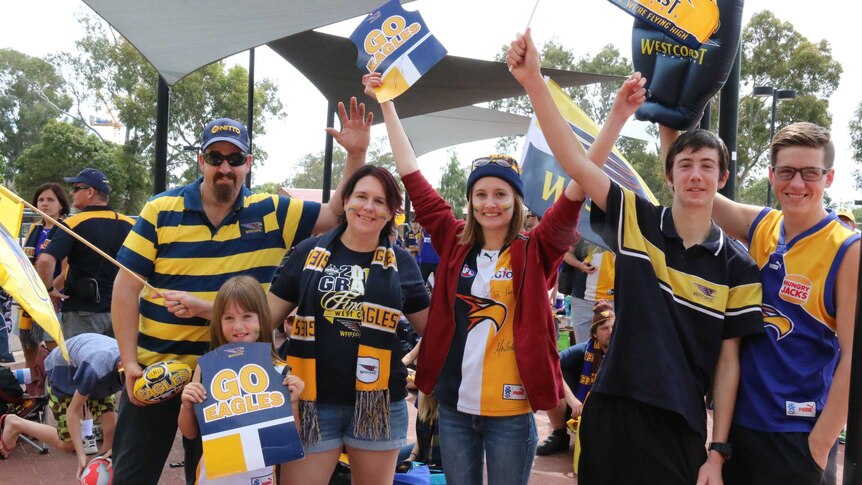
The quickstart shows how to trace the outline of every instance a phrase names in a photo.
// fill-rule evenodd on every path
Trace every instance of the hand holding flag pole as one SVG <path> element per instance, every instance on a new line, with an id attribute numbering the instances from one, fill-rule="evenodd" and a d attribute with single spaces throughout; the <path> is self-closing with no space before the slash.
<path id="1" fill-rule="evenodd" d="M 17 202 L 22 203 L 42 217 L 61 229 L 74 238 L 88 247 L 101 256 L 105 258 L 120 269 L 124 271 L 136 280 L 156 293 L 160 295 L 159 291 L 134 272 L 124 266 L 115 259 L 67 227 L 51 217 L 10 190 L 0 185 L 0 192 L 7 197 Z"/>
<path id="2" fill-rule="evenodd" d="M 524 32 L 529 31 L 532 20 L 539 4 L 540 0 L 536 0 L 534 6 L 530 15 Z M 513 71 L 513 66 L 511 63 L 507 63 L 509 72 Z"/>

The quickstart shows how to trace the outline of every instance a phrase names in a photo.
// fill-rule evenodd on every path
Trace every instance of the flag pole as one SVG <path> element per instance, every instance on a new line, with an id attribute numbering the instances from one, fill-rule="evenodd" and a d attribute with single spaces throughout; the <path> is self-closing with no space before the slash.
<path id="1" fill-rule="evenodd" d="M 125 271 L 129 275 L 145 286 L 150 288 L 154 292 L 159 293 L 158 290 L 148 283 L 137 274 L 124 266 L 115 259 L 76 233 L 66 226 L 54 219 L 25 200 L 3 186 L 0 191 L 7 193 L 10 196 L 19 201 L 42 217 L 61 229 L 74 238 L 88 247 L 101 256 L 105 258 L 120 269 Z"/>
<path id="2" fill-rule="evenodd" d="M 540 0 L 536 0 L 534 6 L 527 23 L 527 28 L 529 28 L 531 24 L 533 17 L 536 11 Z"/>

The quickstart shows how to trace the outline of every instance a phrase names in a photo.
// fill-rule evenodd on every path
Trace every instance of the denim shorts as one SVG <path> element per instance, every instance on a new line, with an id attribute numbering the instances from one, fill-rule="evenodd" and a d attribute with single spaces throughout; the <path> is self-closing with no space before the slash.
<path id="1" fill-rule="evenodd" d="M 358 438 L 353 435 L 353 427 L 354 405 L 349 405 L 322 403 L 317 403 L 318 418 L 320 433 L 320 441 L 313 445 L 304 447 L 307 454 L 327 451 L 340 448 L 345 445 L 358 449 L 372 451 L 385 451 L 399 449 L 405 444 L 408 425 L 408 411 L 404 399 L 390 404 L 390 433 L 388 437 L 384 437 L 379 440 L 373 440 Z"/>

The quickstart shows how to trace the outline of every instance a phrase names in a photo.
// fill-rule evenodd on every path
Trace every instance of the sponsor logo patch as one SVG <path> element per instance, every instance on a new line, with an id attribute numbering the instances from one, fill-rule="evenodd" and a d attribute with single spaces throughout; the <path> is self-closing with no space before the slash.
<path id="1" fill-rule="evenodd" d="M 461 273 L 461 277 L 470 278 L 474 277 L 477 273 L 469 267 L 469 266 L 465 264 L 462 268 Z"/>
<path id="2" fill-rule="evenodd" d="M 798 402 L 786 401 L 786 416 L 811 417 L 816 417 L 816 406 L 815 402 Z"/>
<path id="3" fill-rule="evenodd" d="M 257 221 L 259 222 L 255 222 L 243 223 L 240 225 L 241 229 L 241 234 L 243 235 L 260 233 L 264 233 L 264 227 L 263 222 Z"/>
<path id="4" fill-rule="evenodd" d="M 785 275 L 782 285 L 779 291 L 779 297 L 783 300 L 795 304 L 804 305 L 808 300 L 812 286 L 811 280 L 801 275 Z"/>
<path id="5" fill-rule="evenodd" d="M 369 357 L 358 357 L 356 371 L 356 376 L 359 381 L 368 384 L 376 382 L 379 377 L 379 361 L 377 358 Z"/>
<path id="6" fill-rule="evenodd" d="M 526 392 L 523 385 L 517 385 L 505 384 L 503 387 L 503 400 L 526 400 L 527 398 Z"/>

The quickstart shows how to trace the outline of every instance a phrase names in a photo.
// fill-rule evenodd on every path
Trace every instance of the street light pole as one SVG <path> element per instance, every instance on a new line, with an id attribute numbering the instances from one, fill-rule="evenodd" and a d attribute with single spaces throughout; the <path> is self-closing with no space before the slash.
<path id="1" fill-rule="evenodd" d="M 760 86 L 754 88 L 753 95 L 759 97 L 770 96 L 772 101 L 771 112 L 770 135 L 770 144 L 775 134 L 775 124 L 777 107 L 778 101 L 796 99 L 796 90 L 779 90 L 771 86 Z M 770 181 L 767 176 L 766 206 L 771 208 L 772 202 L 772 189 Z M 771 159 L 769 163 L 771 167 L 772 161 Z"/>

